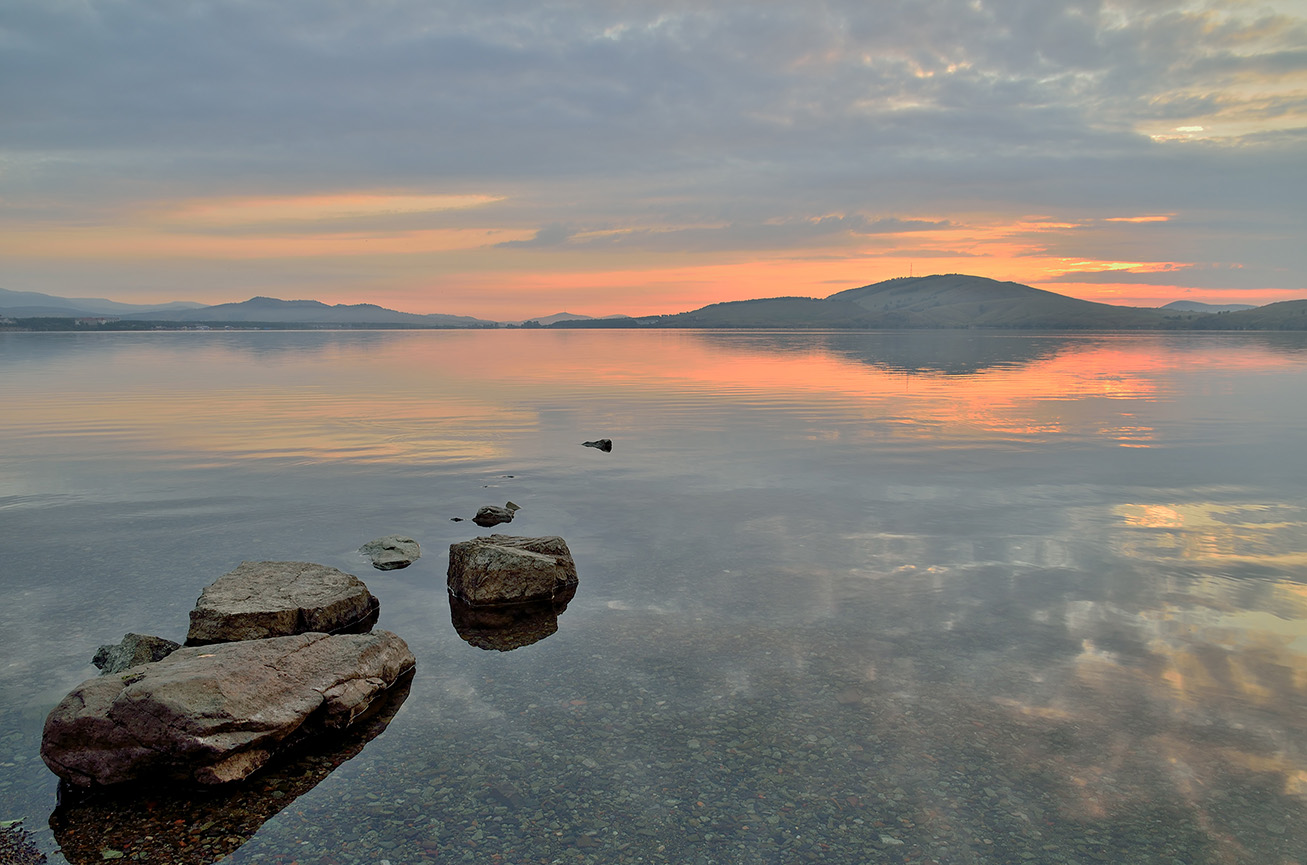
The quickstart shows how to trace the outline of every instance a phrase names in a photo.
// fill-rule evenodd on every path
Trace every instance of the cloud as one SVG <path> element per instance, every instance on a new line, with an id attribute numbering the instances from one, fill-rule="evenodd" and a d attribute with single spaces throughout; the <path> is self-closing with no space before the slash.
<path id="1" fill-rule="evenodd" d="M 1236 265 L 1205 264 L 1201 265 L 1180 265 L 1152 268 L 1131 268 L 1100 270 L 1074 271 L 1041 280 L 1044 284 L 1132 285 L 1173 286 L 1188 288 L 1239 290 L 1291 289 L 1302 287 L 1301 277 L 1296 274 L 1269 271 L 1265 268 Z"/>
<path id="2" fill-rule="evenodd" d="M 8 0 L 1 15 L 0 229 L 25 225 L 108 225 L 214 200 L 308 202 L 377 192 L 395 202 L 466 196 L 494 198 L 494 207 L 370 209 L 332 216 L 363 231 L 463 228 L 506 240 L 484 259 L 448 258 L 449 270 L 552 251 L 621 266 L 621 255 L 707 256 L 833 248 L 904 256 L 909 235 L 1020 221 L 1033 212 L 1071 223 L 1132 214 L 1175 214 L 1151 259 L 1130 248 L 1140 236 L 1092 229 L 1031 241 L 1035 250 L 1101 260 L 1263 263 L 1271 270 L 1307 270 L 1307 251 L 1281 239 L 1306 230 L 1300 194 L 1307 175 L 1307 17 L 1289 0 L 1251 6 L 1232 0 L 1104 4 L 1096 0 L 902 0 L 801 4 L 732 0 L 704 4 L 678 0 L 458 3 L 393 0 L 383 3 L 277 2 Z M 292 225 L 290 215 L 186 224 L 186 230 L 258 234 L 277 221 L 282 231 L 329 232 L 328 209 Z M 976 255 L 979 249 L 958 245 L 940 255 Z"/>
<path id="3" fill-rule="evenodd" d="M 574 233 L 565 226 L 558 224 L 552 224 L 540 228 L 531 239 L 507 241 L 495 244 L 496 248 L 545 248 L 562 246 Z"/>

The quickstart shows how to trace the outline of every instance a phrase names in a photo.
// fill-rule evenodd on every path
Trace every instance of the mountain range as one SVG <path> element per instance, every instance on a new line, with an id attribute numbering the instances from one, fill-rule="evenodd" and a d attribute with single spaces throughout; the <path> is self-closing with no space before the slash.
<path id="1" fill-rule="evenodd" d="M 1016 283 L 962 274 L 944 274 L 919 277 L 901 277 L 838 292 L 825 298 L 783 297 L 716 303 L 689 312 L 633 318 L 618 316 L 597 319 L 563 312 L 513 323 L 560 328 L 652 327 L 657 328 L 865 329 L 942 328 L 964 327 L 1061 330 L 1206 329 L 1307 330 L 1307 300 L 1288 301 L 1256 307 L 1240 304 L 1219 306 L 1179 300 L 1161 308 L 1129 307 L 1082 300 Z M 180 301 L 151 307 L 90 298 L 70 298 L 0 289 L 0 315 L 12 318 L 53 317 L 113 317 L 123 321 L 344 326 L 439 327 L 495 327 L 501 323 L 469 316 L 405 313 L 370 304 L 326 304 L 313 300 L 283 300 L 265 297 L 211 306 Z"/>

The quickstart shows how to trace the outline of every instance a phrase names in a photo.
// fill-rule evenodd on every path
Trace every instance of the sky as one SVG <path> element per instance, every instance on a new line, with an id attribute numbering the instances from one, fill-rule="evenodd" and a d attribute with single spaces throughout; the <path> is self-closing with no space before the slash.
<path id="1" fill-rule="evenodd" d="M 969 272 L 1093 300 L 1150 307 L 1178 299 L 1259 304 L 1307 296 L 1307 0 L 804 0 L 573 0 L 4 0 L 0 5 L 0 288 L 137 303 L 239 301 L 258 295 L 508 320 L 564 312 L 587 315 L 676 313 L 720 301 L 787 295 L 816 297 L 898 276 Z"/>

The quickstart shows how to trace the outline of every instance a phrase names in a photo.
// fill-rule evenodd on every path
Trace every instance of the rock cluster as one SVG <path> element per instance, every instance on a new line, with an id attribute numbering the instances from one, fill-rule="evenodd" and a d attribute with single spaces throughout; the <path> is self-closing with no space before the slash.
<path id="1" fill-rule="evenodd" d="M 347 727 L 416 663 L 405 641 L 387 631 L 370 632 L 380 603 L 356 577 L 333 568 L 304 562 L 245 562 L 204 589 L 193 611 L 186 648 L 83 682 L 52 710 L 45 723 L 40 756 L 57 776 L 75 787 L 105 786 L 135 780 L 171 780 L 210 785 L 244 778 L 265 764 L 274 753 L 318 731 Z M 101 647 L 106 669 L 137 648 L 130 634 L 119 647 Z"/>
<path id="2" fill-rule="evenodd" d="M 359 578 L 332 567 L 306 562 L 245 562 L 204 588 L 192 612 L 185 648 L 157 637 L 128 634 L 120 644 L 100 647 L 94 662 L 105 672 L 78 685 L 48 714 L 40 754 L 50 769 L 72 788 L 93 788 L 139 781 L 172 781 L 213 786 L 245 778 L 286 748 L 314 734 L 349 727 L 417 664 L 405 641 L 389 631 L 373 631 L 380 604 Z M 471 644 L 506 651 L 552 634 L 579 581 L 568 545 L 559 537 L 519 537 L 496 534 L 450 545 L 448 582 L 454 626 Z M 383 557 L 411 538 L 381 538 L 372 553 Z M 504 510 L 510 520 L 517 507 L 510 502 Z"/>

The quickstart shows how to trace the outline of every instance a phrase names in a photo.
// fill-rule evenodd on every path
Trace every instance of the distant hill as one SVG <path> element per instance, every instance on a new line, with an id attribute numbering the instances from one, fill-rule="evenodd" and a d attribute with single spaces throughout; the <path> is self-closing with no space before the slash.
<path id="1" fill-rule="evenodd" d="M 146 312 L 173 312 L 199 308 L 204 304 L 180 301 L 158 304 L 134 304 L 117 302 L 101 298 L 66 298 L 32 291 L 16 291 L 0 288 L 0 315 L 17 318 L 42 316 L 65 317 L 117 316 Z"/>
<path id="2" fill-rule="evenodd" d="M 1211 313 L 1240 311 L 1257 308 L 1252 304 L 1228 304 L 1218 305 L 1194 301 L 1181 300 L 1169 303 L 1161 307 L 1161 309 L 1185 312 Z"/>
<path id="3" fill-rule="evenodd" d="M 255 297 L 245 301 L 174 312 L 164 316 L 148 313 L 120 316 L 127 320 L 153 319 L 182 322 L 276 323 L 295 323 L 329 325 L 362 325 L 371 324 L 404 325 L 416 327 L 493 327 L 497 323 L 468 316 L 406 313 L 388 309 L 373 304 L 329 305 L 313 300 L 295 300 L 289 301 L 266 297 Z"/>
<path id="4" fill-rule="evenodd" d="M 678 315 L 659 317 L 653 324 L 666 327 L 833 328 L 945 328 L 968 327 L 1037 329 L 1127 329 L 1168 327 L 1162 310 L 1119 306 L 1076 299 L 1024 285 L 968 275 L 952 274 L 893 279 L 836 293 L 826 298 L 776 298 L 715 304 Z"/>
<path id="5" fill-rule="evenodd" d="M 611 315 L 600 318 L 581 314 L 576 314 L 565 312 L 561 312 L 549 315 L 531 317 L 520 321 L 502 322 L 506 324 L 519 325 L 534 322 L 542 326 L 547 326 L 563 322 L 577 322 L 606 321 L 631 318 L 630 316 L 622 315 Z"/>
<path id="6" fill-rule="evenodd" d="M 1195 329 L 1222 330 L 1307 330 L 1307 299 L 1273 303 L 1264 306 L 1231 312 L 1221 312 L 1209 315 L 1197 315 L 1184 323 Z"/>

